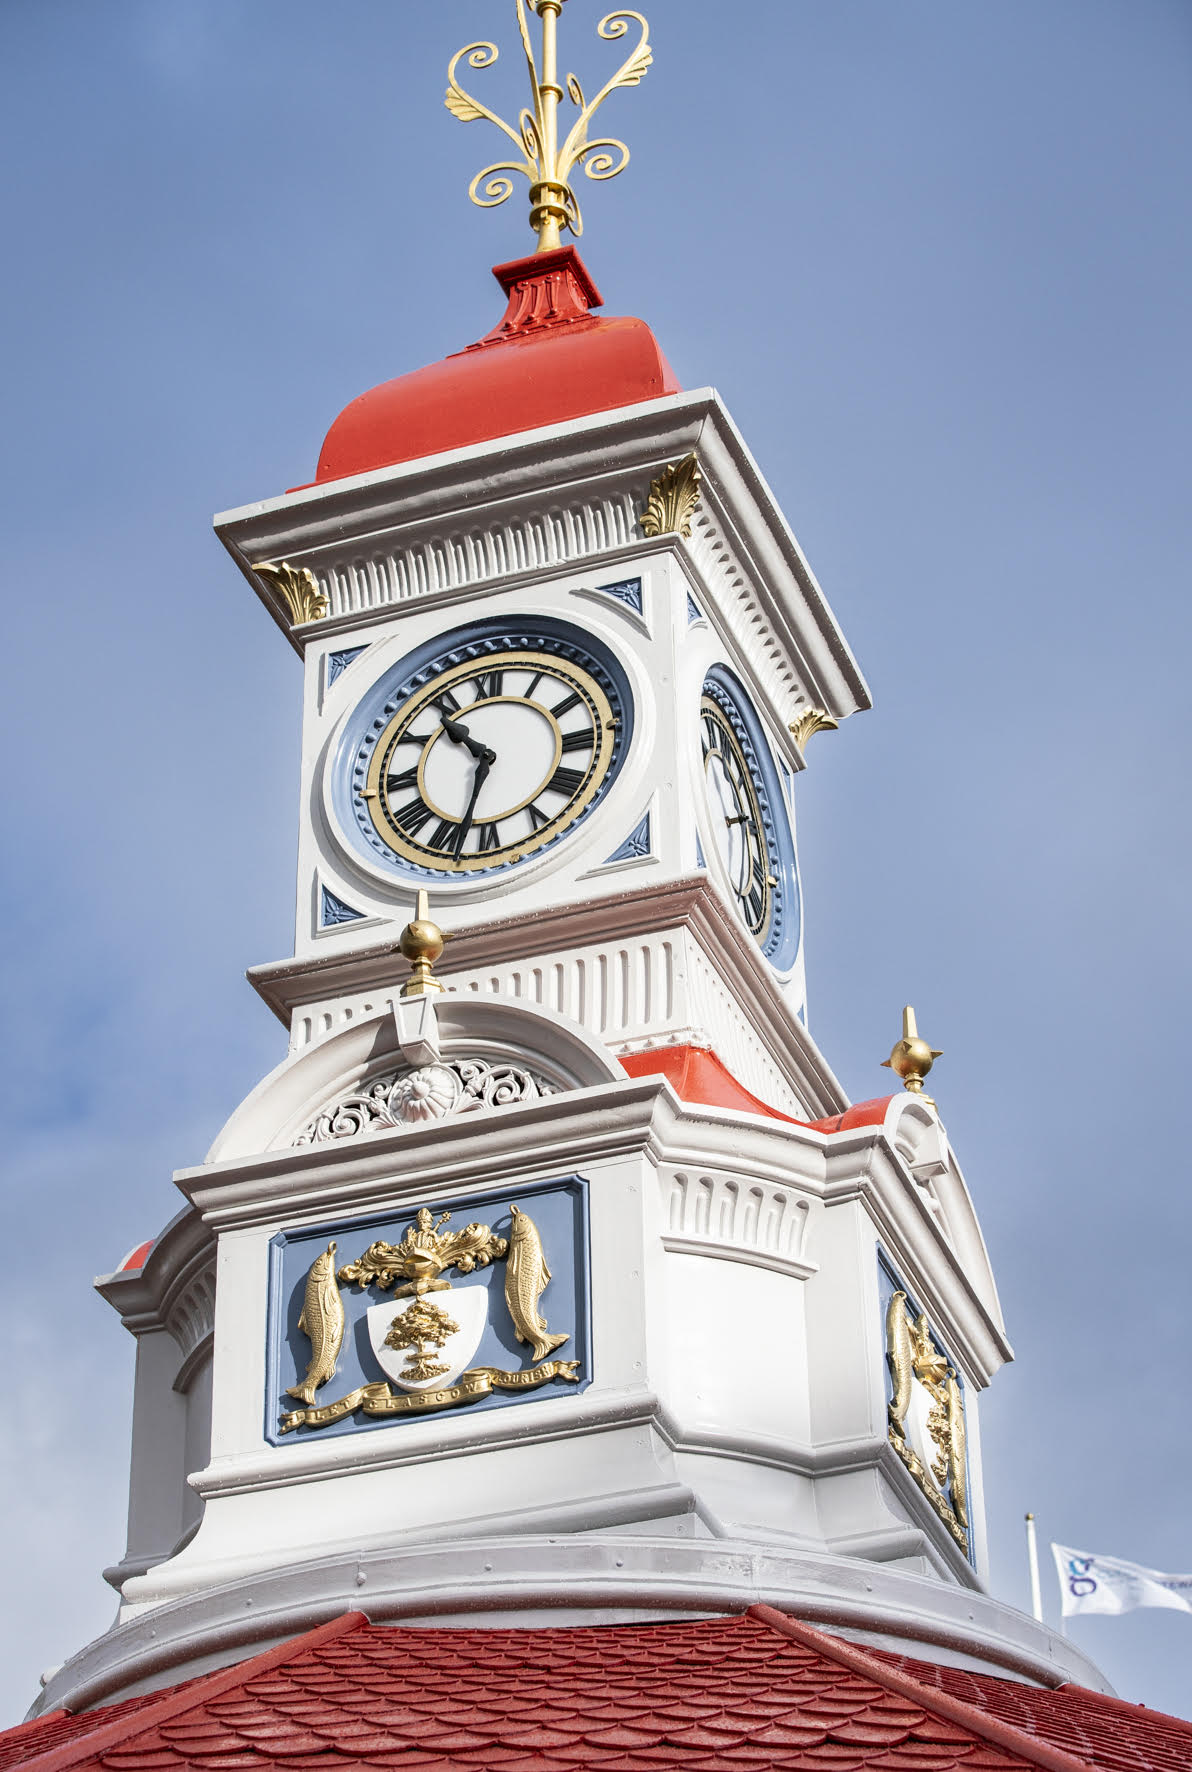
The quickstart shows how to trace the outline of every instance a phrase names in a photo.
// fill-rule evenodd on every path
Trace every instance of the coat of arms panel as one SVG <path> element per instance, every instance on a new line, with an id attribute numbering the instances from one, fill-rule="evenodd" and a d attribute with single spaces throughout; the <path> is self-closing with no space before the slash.
<path id="1" fill-rule="evenodd" d="M 964 1382 L 957 1368 L 914 1294 L 884 1257 L 879 1260 L 879 1278 L 884 1322 L 887 1383 L 887 1437 L 892 1447 L 958 1545 L 971 1560 L 972 1550 L 968 1504 L 969 1480 Z"/>
<path id="2" fill-rule="evenodd" d="M 375 1430 L 433 1412 L 467 1408 L 469 1412 L 506 1407 L 535 1398 L 572 1393 L 590 1383 L 590 1353 L 587 1182 L 572 1176 L 531 1187 L 416 1203 L 406 1210 L 282 1231 L 272 1238 L 265 1427 L 270 1443 Z"/>

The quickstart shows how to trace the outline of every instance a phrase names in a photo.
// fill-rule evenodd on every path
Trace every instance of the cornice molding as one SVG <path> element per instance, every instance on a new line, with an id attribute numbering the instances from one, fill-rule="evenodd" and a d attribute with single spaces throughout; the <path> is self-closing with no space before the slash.
<path id="1" fill-rule="evenodd" d="M 801 550 L 736 427 L 714 390 L 704 389 L 503 439 L 223 513 L 214 522 L 222 541 L 295 647 L 410 606 L 473 597 L 491 585 L 582 570 L 585 564 L 659 549 L 659 541 L 645 538 L 638 522 L 651 481 L 679 456 L 697 454 L 705 496 L 691 540 L 661 538 L 670 552 L 688 550 L 704 583 L 704 601 L 725 604 L 720 624 L 752 667 L 782 729 L 810 702 L 840 718 L 870 704 L 867 686 Z M 252 572 L 252 561 L 276 557 L 313 571 L 328 602 L 328 615 L 291 633 L 289 611 L 276 593 Z"/>
<path id="2" fill-rule="evenodd" d="M 769 968 L 703 873 L 613 897 L 588 900 L 548 912 L 527 912 L 452 929 L 438 973 L 449 989 L 453 975 L 599 942 L 613 943 L 679 927 L 690 931 L 757 1034 L 758 1039 L 813 1118 L 841 1113 L 848 1099 L 809 1034 L 792 1014 Z M 250 983 L 287 1028 L 296 1010 L 329 999 L 398 988 L 409 972 L 390 940 L 361 948 L 259 965 L 246 973 Z"/>

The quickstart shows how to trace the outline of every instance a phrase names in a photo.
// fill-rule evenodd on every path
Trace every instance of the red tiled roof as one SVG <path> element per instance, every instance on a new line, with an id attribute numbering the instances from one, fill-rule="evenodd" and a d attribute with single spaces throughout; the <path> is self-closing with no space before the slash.
<path id="1" fill-rule="evenodd" d="M 51 1772 L 276 1772 L 344 1772 L 350 1767 L 437 1772 L 588 1772 L 682 1772 L 745 1772 L 749 1768 L 818 1772 L 1169 1772 L 1192 1765 L 1192 1725 L 1069 1686 L 1050 1691 L 853 1646 L 760 1605 L 742 1616 L 650 1625 L 540 1629 L 426 1629 L 372 1626 L 354 1612 L 242 1663 L 153 1694 L 69 1718 L 60 1712 L 0 1735 L 3 1764 Z"/>

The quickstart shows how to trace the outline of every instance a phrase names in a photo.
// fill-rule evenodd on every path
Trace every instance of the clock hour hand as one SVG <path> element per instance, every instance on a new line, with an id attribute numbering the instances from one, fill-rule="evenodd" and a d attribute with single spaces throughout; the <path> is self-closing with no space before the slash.
<path id="1" fill-rule="evenodd" d="M 472 737 L 467 726 L 452 717 L 446 710 L 439 706 L 442 728 L 451 742 L 464 746 L 475 757 L 481 760 L 490 755 L 489 748 L 480 741 Z"/>
<path id="2" fill-rule="evenodd" d="M 481 789 L 495 759 L 495 753 L 487 747 L 481 747 L 475 772 L 469 801 L 454 838 L 451 852 L 456 862 L 460 859 L 473 819 L 475 809 Z"/>

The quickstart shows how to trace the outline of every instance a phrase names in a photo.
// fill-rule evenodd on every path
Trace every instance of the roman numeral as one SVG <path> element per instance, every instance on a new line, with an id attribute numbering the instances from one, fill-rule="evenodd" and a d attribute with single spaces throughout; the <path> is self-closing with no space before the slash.
<path id="1" fill-rule="evenodd" d="M 461 704 L 449 689 L 443 691 L 436 696 L 435 705 L 447 713 L 448 717 L 453 717 L 461 711 Z"/>
<path id="2" fill-rule="evenodd" d="M 400 744 L 414 744 L 421 748 L 429 743 L 432 735 L 428 734 L 417 734 L 412 731 L 408 731 L 400 736 L 396 742 Z"/>
<path id="3" fill-rule="evenodd" d="M 563 753 L 592 748 L 594 741 L 594 733 L 589 729 L 563 734 L 561 740 L 561 749 Z"/>
<path id="4" fill-rule="evenodd" d="M 386 784 L 387 790 L 390 794 L 395 790 L 417 787 L 418 771 L 416 766 L 395 775 L 389 775 Z"/>
<path id="5" fill-rule="evenodd" d="M 577 693 L 572 693 L 549 710 L 557 720 L 563 716 L 573 708 L 580 705 L 581 699 Z"/>
<path id="6" fill-rule="evenodd" d="M 528 687 L 524 692 L 524 698 L 528 700 L 532 697 L 537 686 L 542 679 L 543 674 L 540 670 L 533 677 Z"/>
<path id="7" fill-rule="evenodd" d="M 437 851 L 449 851 L 458 828 L 457 821 L 449 820 L 441 820 L 431 835 L 428 841 L 428 847 Z"/>
<path id="8" fill-rule="evenodd" d="M 501 846 L 500 841 L 498 823 L 482 823 L 477 828 L 477 851 L 483 853 L 495 850 Z"/>
<path id="9" fill-rule="evenodd" d="M 531 820 L 533 830 L 536 831 L 550 822 L 549 816 L 540 809 L 536 803 L 530 803 L 526 808 Z"/>
<path id="10" fill-rule="evenodd" d="M 760 925 L 763 915 L 765 900 L 762 890 L 755 886 L 749 891 L 746 902 L 751 922 L 755 928 Z"/>
<path id="11" fill-rule="evenodd" d="M 502 670 L 495 670 L 478 674 L 476 679 L 477 689 L 477 700 L 499 697 L 503 694 L 503 686 L 504 674 Z"/>
<path id="12" fill-rule="evenodd" d="M 392 814 L 395 824 L 410 836 L 415 835 L 432 816 L 431 808 L 418 795 Z"/>
<path id="13" fill-rule="evenodd" d="M 544 791 L 551 791 L 569 798 L 577 792 L 584 782 L 584 773 L 576 769 L 560 766 L 545 786 Z"/>

